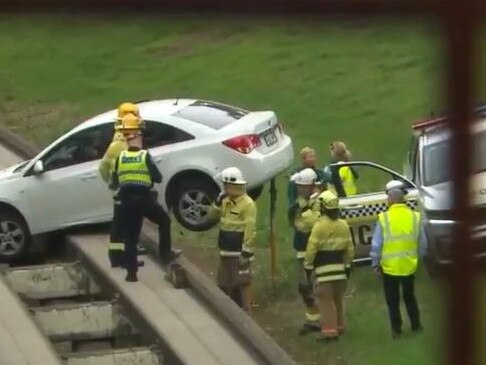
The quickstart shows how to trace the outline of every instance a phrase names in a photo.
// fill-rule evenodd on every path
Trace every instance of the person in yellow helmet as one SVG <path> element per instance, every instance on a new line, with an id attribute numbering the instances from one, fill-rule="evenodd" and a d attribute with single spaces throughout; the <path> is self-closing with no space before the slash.
<path id="1" fill-rule="evenodd" d="M 337 340 L 345 331 L 344 311 L 344 293 L 346 288 L 347 272 L 346 267 L 351 264 L 354 254 L 354 248 L 349 227 L 345 220 L 340 219 L 339 200 L 337 196 L 330 191 L 324 191 L 319 197 L 321 216 L 314 225 L 311 232 L 305 255 L 304 264 L 308 277 L 314 276 L 315 280 L 314 292 L 320 312 L 321 332 L 319 339 L 328 341 Z"/>
<path id="2" fill-rule="evenodd" d="M 221 172 L 221 179 L 224 185 L 224 190 L 213 205 L 211 215 L 219 218 L 220 222 L 218 242 L 220 261 L 217 278 L 218 286 L 251 316 L 251 295 L 250 291 L 251 279 L 250 263 L 254 255 L 254 247 L 256 235 L 256 222 L 257 210 L 255 202 L 246 193 L 246 183 L 240 170 L 235 167 L 228 167 Z"/>
<path id="3" fill-rule="evenodd" d="M 123 228 L 123 238 L 125 246 L 124 257 L 124 266 L 127 271 L 126 282 L 138 282 L 137 273 L 138 269 L 137 258 L 137 246 L 144 216 L 152 221 L 157 223 L 159 228 L 159 255 L 163 264 L 169 264 L 179 255 L 172 250 L 171 244 L 170 225 L 170 218 L 154 196 L 152 188 L 156 184 L 162 182 L 162 176 L 157 166 L 153 163 L 150 153 L 142 148 L 143 141 L 140 131 L 132 130 L 127 137 L 129 148 L 121 153 L 116 161 L 112 179 L 114 187 L 119 189 L 121 217 Z"/>
<path id="4" fill-rule="evenodd" d="M 140 130 L 141 124 L 141 119 L 139 115 L 139 110 L 137 106 L 131 103 L 122 103 L 119 107 L 117 113 L 117 118 L 114 126 L 115 130 L 112 142 L 107 149 L 99 165 L 99 172 L 103 180 L 108 186 L 112 186 L 112 175 L 115 167 L 115 163 L 121 152 L 128 149 L 128 145 L 125 137 L 124 132 L 136 131 Z M 113 218 L 110 230 L 110 242 L 108 250 L 108 255 L 110 263 L 112 267 L 120 267 L 123 263 L 123 257 L 124 247 L 121 230 L 120 203 L 119 196 L 115 190 L 113 194 L 114 201 Z M 144 251 L 139 248 L 139 251 Z"/>

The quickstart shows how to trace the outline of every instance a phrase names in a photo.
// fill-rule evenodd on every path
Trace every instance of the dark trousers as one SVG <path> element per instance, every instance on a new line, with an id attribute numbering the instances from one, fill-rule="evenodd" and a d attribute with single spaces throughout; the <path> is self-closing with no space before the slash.
<path id="1" fill-rule="evenodd" d="M 402 323 L 402 319 L 400 311 L 400 285 L 402 288 L 403 298 L 410 321 L 412 330 L 417 330 L 421 327 L 419 310 L 414 290 L 414 275 L 406 276 L 394 276 L 386 274 L 383 274 L 383 283 L 386 302 L 387 303 L 392 330 L 397 333 L 401 333 Z"/>
<path id="2" fill-rule="evenodd" d="M 121 266 L 123 263 L 123 257 L 124 253 L 123 240 L 121 212 L 121 204 L 119 199 L 114 200 L 113 213 L 113 218 L 110 229 L 110 243 L 108 251 L 109 260 L 112 266 Z"/>
<path id="3" fill-rule="evenodd" d="M 123 229 L 123 234 L 125 246 L 125 263 L 128 273 L 136 273 L 138 268 L 137 261 L 137 246 L 144 217 L 148 218 L 149 220 L 158 225 L 159 233 L 159 253 L 162 258 L 167 257 L 171 250 L 170 218 L 161 205 L 155 200 L 149 192 L 140 194 L 123 194 L 121 197 L 121 218 Z"/>

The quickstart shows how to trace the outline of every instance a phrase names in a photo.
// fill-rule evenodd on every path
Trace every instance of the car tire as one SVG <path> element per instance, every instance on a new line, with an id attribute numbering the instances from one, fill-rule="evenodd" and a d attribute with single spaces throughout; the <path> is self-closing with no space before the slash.
<path id="1" fill-rule="evenodd" d="M 31 237 L 29 229 L 23 219 L 17 214 L 13 212 L 2 212 L 0 215 L 0 262 L 14 262 L 19 260 L 25 256 L 30 245 L 31 241 Z"/>
<path id="2" fill-rule="evenodd" d="M 172 206 L 174 215 L 180 225 L 191 231 L 197 232 L 209 230 L 217 224 L 217 221 L 208 217 L 209 209 L 219 193 L 218 187 L 213 183 L 207 180 L 194 178 L 181 181 L 176 191 Z"/>
<path id="3" fill-rule="evenodd" d="M 255 201 L 259 198 L 263 191 L 264 187 L 264 185 L 262 185 L 248 191 L 248 195 Z"/>

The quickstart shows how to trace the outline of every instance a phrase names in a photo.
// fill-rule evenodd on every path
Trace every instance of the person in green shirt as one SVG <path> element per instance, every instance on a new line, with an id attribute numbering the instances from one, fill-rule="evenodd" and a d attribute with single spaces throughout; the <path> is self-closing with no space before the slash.
<path id="1" fill-rule="evenodd" d="M 325 190 L 327 186 L 327 180 L 324 171 L 316 167 L 317 158 L 316 157 L 316 153 L 314 149 L 310 147 L 306 146 L 300 152 L 301 161 L 301 165 L 292 172 L 291 176 L 307 168 L 310 168 L 314 170 L 317 176 L 317 181 L 320 181 L 320 190 Z M 287 191 L 288 203 L 289 207 L 294 204 L 298 196 L 296 183 L 290 180 L 289 181 Z"/>

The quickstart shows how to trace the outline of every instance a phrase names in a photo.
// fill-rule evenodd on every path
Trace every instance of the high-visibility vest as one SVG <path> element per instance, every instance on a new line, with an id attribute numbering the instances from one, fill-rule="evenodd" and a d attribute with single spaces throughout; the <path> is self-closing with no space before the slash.
<path id="1" fill-rule="evenodd" d="M 407 207 L 406 204 L 395 204 L 390 207 L 388 211 L 379 214 L 379 223 L 381 226 L 383 234 L 383 244 L 380 264 L 384 273 L 395 276 L 405 276 L 412 275 L 416 271 L 418 263 L 418 246 L 419 236 L 420 214 Z"/>
<path id="2" fill-rule="evenodd" d="M 126 150 L 120 153 L 118 164 L 118 178 L 120 187 L 129 186 L 138 186 L 151 188 L 152 184 L 152 179 L 147 164 L 147 150 L 133 151 Z"/>
<path id="3" fill-rule="evenodd" d="M 340 167 L 339 174 L 342 182 L 343 188 L 345 192 L 347 197 L 352 196 L 357 194 L 357 187 L 355 183 L 355 178 L 353 172 L 349 166 Z"/>

